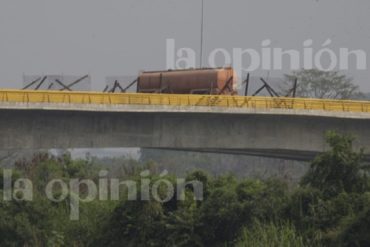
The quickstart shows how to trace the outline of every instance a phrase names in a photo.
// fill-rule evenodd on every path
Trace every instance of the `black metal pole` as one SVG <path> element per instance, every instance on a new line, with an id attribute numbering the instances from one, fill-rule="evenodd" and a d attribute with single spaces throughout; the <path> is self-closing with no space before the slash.
<path id="1" fill-rule="evenodd" d="M 247 77 L 245 82 L 246 82 L 245 92 L 245 96 L 248 96 L 249 85 L 250 75 L 248 72 Z"/>
<path id="2" fill-rule="evenodd" d="M 296 78 L 294 82 L 293 93 L 293 98 L 297 97 L 296 96 L 296 93 L 298 81 L 298 78 Z"/>
<path id="3" fill-rule="evenodd" d="M 128 86 L 123 89 L 123 92 L 125 92 L 132 86 L 139 81 L 137 80 L 139 79 L 135 79 L 135 80 L 128 85 Z"/>
<path id="4" fill-rule="evenodd" d="M 38 90 L 45 81 L 47 78 L 47 76 L 44 76 L 40 83 L 39 83 L 35 89 L 36 90 Z"/>
<path id="5" fill-rule="evenodd" d="M 267 88 L 274 94 L 275 94 L 276 97 L 280 97 L 278 93 L 262 78 L 260 78 L 262 82 L 266 85 L 266 89 Z"/>
<path id="6" fill-rule="evenodd" d="M 32 86 L 32 85 L 36 83 L 42 79 L 42 77 L 39 77 L 39 78 L 33 81 L 27 85 L 23 88 L 21 89 L 24 90 L 25 90 Z"/>
<path id="7" fill-rule="evenodd" d="M 252 96 L 255 96 L 263 90 L 266 86 L 267 85 L 264 85 L 256 91 Z"/>
<path id="8" fill-rule="evenodd" d="M 65 89 L 69 91 L 73 91 L 68 87 L 70 86 L 67 86 L 59 80 L 57 79 L 55 79 L 55 83 L 56 81 L 61 87 L 62 85 L 62 89 L 60 89 L 60 91 L 64 91 Z"/>
<path id="9" fill-rule="evenodd" d="M 66 86 L 69 88 L 70 88 L 75 85 L 87 78 L 90 76 L 88 75 L 86 75 L 82 77 L 68 85 Z"/>

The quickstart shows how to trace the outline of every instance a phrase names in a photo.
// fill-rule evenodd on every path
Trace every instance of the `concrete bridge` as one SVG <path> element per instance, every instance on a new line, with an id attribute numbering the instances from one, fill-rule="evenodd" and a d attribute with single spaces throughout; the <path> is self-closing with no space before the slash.
<path id="1" fill-rule="evenodd" d="M 301 160 L 308 160 L 318 153 L 327 150 L 324 137 L 325 131 L 336 130 L 342 133 L 350 133 L 357 137 L 354 148 L 364 147 L 366 154 L 370 156 L 370 113 L 333 112 L 320 110 L 262 109 L 194 106 L 134 105 L 80 104 L 54 103 L 22 103 L 0 102 L 0 149 L 5 150 L 61 148 L 95 148 L 118 147 L 139 147 L 239 154 L 243 154 Z"/>

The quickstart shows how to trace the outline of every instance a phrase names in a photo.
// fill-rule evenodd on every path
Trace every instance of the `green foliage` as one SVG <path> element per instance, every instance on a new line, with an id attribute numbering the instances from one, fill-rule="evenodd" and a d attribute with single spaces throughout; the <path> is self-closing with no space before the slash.
<path id="1" fill-rule="evenodd" d="M 258 247 L 263 247 L 267 246 L 274 247 L 286 246 L 303 247 L 316 247 L 321 246 L 319 239 L 314 239 L 310 241 L 305 240 L 295 229 L 294 225 L 288 224 L 275 224 L 271 223 L 267 224 L 263 224 L 257 221 L 253 225 L 252 227 L 243 229 L 240 239 L 235 246 L 238 247 L 247 247 L 251 246 Z"/>
<path id="2" fill-rule="evenodd" d="M 212 178 L 202 171 L 195 171 L 187 176 L 186 181 L 198 180 L 205 184 L 204 188 L 207 195 L 201 203 L 194 201 L 194 191 L 192 187 L 186 188 L 186 201 L 171 201 L 164 203 L 152 201 L 143 202 L 122 200 L 113 213 L 105 227 L 104 234 L 97 239 L 96 246 L 119 246 L 123 243 L 128 246 L 222 246 L 226 243 L 230 244 L 234 243 L 244 225 L 251 223 L 256 216 L 265 219 L 275 218 L 277 210 L 282 208 L 286 186 L 277 181 L 270 181 L 246 180 L 240 181 L 229 175 L 216 178 Z M 157 181 L 158 177 L 152 176 L 152 182 Z M 260 199 L 254 202 L 251 198 Z M 138 196 L 142 192 L 138 191 Z M 263 203 L 267 205 L 261 207 Z"/>
<path id="3" fill-rule="evenodd" d="M 370 246 L 370 236 L 369 232 L 370 226 L 370 208 L 368 209 L 363 211 L 358 215 L 345 227 L 343 231 L 338 238 L 337 242 L 338 246 Z"/>
<path id="4" fill-rule="evenodd" d="M 38 196 L 33 202 L 0 202 L 0 246 L 10 246 L 14 245 L 19 246 L 24 246 L 28 245 L 37 246 L 47 240 L 51 234 L 51 229 L 53 217 L 55 214 L 55 209 L 51 206 L 47 199 Z"/>
<path id="5" fill-rule="evenodd" d="M 342 238 L 344 229 L 347 228 L 348 222 L 353 220 L 356 215 L 366 210 L 369 204 L 368 192 L 369 190 L 369 181 L 367 167 L 363 162 L 363 155 L 362 151 L 357 152 L 352 149 L 353 139 L 350 135 L 340 135 L 334 132 L 327 133 L 327 141 L 330 147 L 330 150 L 316 157 L 312 163 L 310 169 L 303 178 L 301 183 L 302 187 L 295 191 L 292 195 L 285 214 L 290 218 L 301 232 L 307 237 L 311 237 L 316 234 L 321 234 L 323 243 L 330 245 L 338 244 L 338 239 Z M 355 237 L 350 241 L 357 241 Z"/>
<path id="6" fill-rule="evenodd" d="M 309 170 L 296 188 L 289 188 L 283 180 L 239 179 L 232 175 L 213 177 L 202 171 L 196 170 L 186 176 L 185 182 L 197 181 L 203 184 L 203 201 L 195 200 L 195 187 L 188 183 L 185 189 L 185 200 L 176 200 L 177 190 L 169 201 L 155 201 L 152 194 L 150 200 L 140 200 L 144 189 L 151 190 L 156 182 L 165 179 L 176 189 L 176 177 L 157 173 L 161 170 L 153 163 L 142 164 L 133 162 L 118 167 L 109 175 L 122 180 L 130 180 L 136 182 L 138 190 L 136 192 L 137 200 L 128 200 L 128 190 L 121 191 L 120 201 L 98 201 L 80 203 L 80 219 L 74 222 L 69 219 L 70 207 L 69 198 L 59 203 L 49 201 L 44 194 L 45 185 L 53 178 L 61 179 L 67 183 L 72 178 L 90 179 L 98 183 L 99 167 L 88 161 L 81 160 L 73 161 L 68 154 L 61 158 L 57 158 L 44 154 L 37 155 L 30 161 L 17 162 L 12 178 L 30 178 L 34 184 L 34 198 L 32 202 L 0 201 L 0 246 L 174 246 L 337 246 L 369 246 L 370 212 L 370 191 L 368 175 L 361 151 L 357 152 L 352 149 L 353 137 L 331 132 L 326 136 L 330 149 L 313 160 Z M 150 170 L 150 175 L 145 177 L 150 181 L 148 188 L 144 186 L 141 174 L 143 170 Z M 158 187 L 159 198 L 165 198 L 168 191 L 164 183 Z"/>
<path id="7" fill-rule="evenodd" d="M 211 194 L 207 201 L 205 201 L 200 210 L 201 232 L 204 237 L 203 239 L 208 246 L 213 246 L 223 241 L 229 242 L 236 238 L 242 225 L 243 221 L 240 217 L 242 210 L 242 205 L 238 200 L 237 195 L 235 191 L 222 188 L 217 188 Z"/>
<path id="8" fill-rule="evenodd" d="M 344 135 L 340 135 L 334 132 L 328 132 L 327 137 L 327 141 L 331 148 L 329 151 L 317 156 L 312 163 L 309 171 L 304 177 L 302 181 L 302 186 L 309 186 L 323 191 L 325 196 L 335 196 L 343 192 L 351 193 L 356 192 L 363 193 L 369 188 L 368 183 L 369 180 L 364 166 L 362 162 L 363 158 L 363 151 L 355 152 L 352 147 L 353 139 L 351 136 Z"/>

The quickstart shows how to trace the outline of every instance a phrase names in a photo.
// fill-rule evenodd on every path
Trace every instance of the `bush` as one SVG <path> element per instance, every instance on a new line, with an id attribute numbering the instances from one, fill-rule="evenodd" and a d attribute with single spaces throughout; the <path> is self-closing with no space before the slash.
<path id="1" fill-rule="evenodd" d="M 308 241 L 303 238 L 295 229 L 293 225 L 287 223 L 279 224 L 267 223 L 269 224 L 263 224 L 257 221 L 249 228 L 244 228 L 240 238 L 235 247 L 247 247 L 251 246 L 256 247 L 263 247 L 267 246 L 272 247 L 290 246 L 299 247 L 311 247 L 321 246 L 319 238 L 312 241 Z"/>

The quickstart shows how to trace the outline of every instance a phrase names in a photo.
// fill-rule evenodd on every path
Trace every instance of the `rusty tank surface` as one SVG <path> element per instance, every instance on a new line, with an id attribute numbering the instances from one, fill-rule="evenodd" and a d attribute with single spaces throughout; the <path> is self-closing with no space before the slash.
<path id="1" fill-rule="evenodd" d="M 202 94 L 225 95 L 232 95 L 236 94 L 237 77 L 235 71 L 231 68 L 208 68 L 206 69 L 194 69 L 180 70 L 158 71 L 153 71 L 143 72 L 139 75 L 138 80 L 137 92 L 142 93 L 159 93 L 182 94 Z"/>

